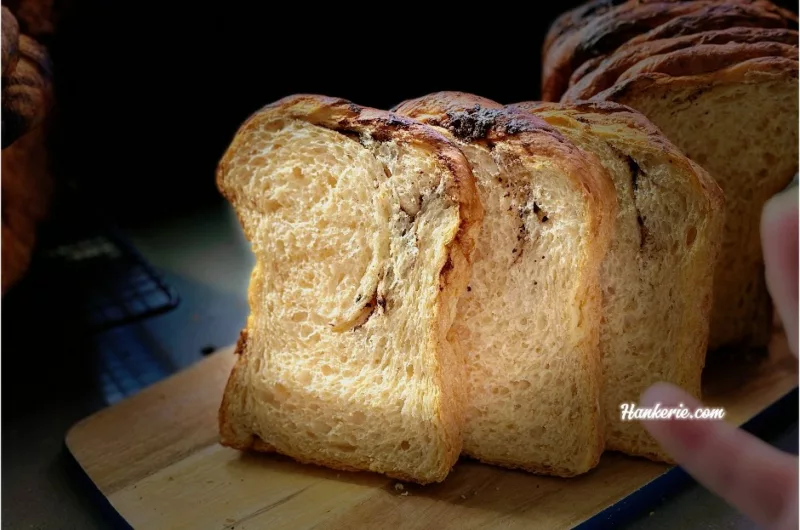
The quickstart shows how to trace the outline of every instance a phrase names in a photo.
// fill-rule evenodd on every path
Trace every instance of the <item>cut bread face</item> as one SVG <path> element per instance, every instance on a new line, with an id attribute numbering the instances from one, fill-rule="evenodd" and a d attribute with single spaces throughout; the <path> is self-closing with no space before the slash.
<path id="1" fill-rule="evenodd" d="M 548 475 L 575 476 L 596 466 L 604 446 L 602 413 L 599 405 L 600 363 L 599 352 L 600 298 L 599 271 L 610 240 L 616 204 L 612 182 L 595 156 L 580 151 L 551 126 L 525 112 L 506 109 L 495 102 L 464 93 L 445 92 L 402 103 L 395 110 L 438 128 L 457 142 L 471 164 L 486 217 L 476 248 L 472 278 L 468 290 L 460 300 L 454 328 L 466 353 L 469 390 L 463 452 L 484 462 Z"/>
<path id="2" fill-rule="evenodd" d="M 757 43 L 778 43 L 797 47 L 798 35 L 796 30 L 737 27 L 718 31 L 707 31 L 675 38 L 671 38 L 624 45 L 607 57 L 599 57 L 585 63 L 576 71 L 571 80 L 571 85 L 562 98 L 562 102 L 587 100 L 596 94 L 612 86 L 620 76 L 641 61 L 660 55 L 705 45 L 722 45 L 730 43 L 750 44 Z"/>
<path id="3" fill-rule="evenodd" d="M 545 120 L 580 148 L 597 156 L 614 181 L 619 206 L 610 249 L 602 266 L 603 314 L 600 343 L 603 362 L 603 407 L 606 419 L 606 448 L 671 463 L 671 458 L 638 422 L 621 420 L 621 405 L 638 403 L 641 394 L 652 384 L 663 381 L 677 385 L 699 399 L 708 338 L 714 274 L 724 225 L 724 201 L 721 189 L 705 171 L 686 157 L 650 122 L 630 108 L 608 102 L 568 104 L 529 102 L 515 105 Z"/>
<path id="4" fill-rule="evenodd" d="M 620 102 L 634 108 L 646 116 L 684 153 L 707 170 L 723 189 L 726 197 L 726 225 L 719 266 L 716 271 L 709 348 L 714 349 L 729 346 L 765 347 L 770 340 L 771 305 L 764 279 L 759 229 L 761 211 L 765 201 L 786 186 L 798 170 L 798 61 L 793 59 L 768 57 L 748 60 L 714 72 L 701 75 L 673 76 L 656 73 L 639 74 L 594 96 L 592 100 Z"/>
<path id="5" fill-rule="evenodd" d="M 218 167 L 217 186 L 235 209 L 256 258 L 248 293 L 251 312 L 237 347 L 238 358 L 227 383 L 220 411 L 221 444 L 243 450 L 276 451 L 300 461 L 346 470 L 368 470 L 420 484 L 444 480 L 461 451 L 464 394 L 464 360 L 456 344 L 447 339 L 459 298 L 469 279 L 471 254 L 482 219 L 482 209 L 468 164 L 458 149 L 434 129 L 390 113 L 361 107 L 346 101 L 309 94 L 283 99 L 254 114 L 239 129 Z"/>
<path id="6" fill-rule="evenodd" d="M 736 26 L 749 26 L 767 28 L 797 28 L 797 21 L 769 2 L 760 0 L 748 1 L 695 0 L 686 2 L 682 1 L 646 2 L 630 1 L 606 10 L 601 15 L 587 17 L 570 30 L 564 31 L 549 47 L 543 58 L 542 97 L 545 101 L 559 101 L 570 85 L 574 72 L 586 62 L 612 53 L 627 42 L 639 42 L 635 39 L 654 40 L 690 34 L 713 29 L 721 29 Z"/>

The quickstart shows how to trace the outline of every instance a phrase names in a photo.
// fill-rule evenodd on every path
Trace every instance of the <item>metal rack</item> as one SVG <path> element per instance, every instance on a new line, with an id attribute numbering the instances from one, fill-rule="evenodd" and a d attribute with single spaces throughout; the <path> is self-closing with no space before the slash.
<path id="1" fill-rule="evenodd" d="M 99 331 L 134 322 L 160 314 L 175 308 L 179 302 L 178 295 L 117 230 L 107 229 L 55 244 L 44 251 L 39 266 L 48 269 L 46 282 L 68 287 L 80 313 L 92 330 Z"/>

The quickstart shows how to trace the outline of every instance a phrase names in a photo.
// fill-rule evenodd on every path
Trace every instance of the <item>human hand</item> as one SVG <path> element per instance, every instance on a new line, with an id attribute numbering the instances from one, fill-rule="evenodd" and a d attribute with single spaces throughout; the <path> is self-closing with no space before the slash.
<path id="1" fill-rule="evenodd" d="M 798 528 L 798 459 L 723 421 L 683 421 L 675 419 L 667 421 L 643 420 L 644 426 L 669 454 L 695 479 L 738 509 L 761 527 L 777 530 Z M 782 321 L 792 353 L 797 356 L 798 340 L 798 193 L 795 185 L 777 195 L 766 204 L 762 214 L 761 233 L 767 283 L 776 309 Z M 641 397 L 641 407 L 652 407 L 657 403 L 664 407 L 677 406 L 682 403 L 691 410 L 703 405 L 677 387 L 661 382 L 651 387 Z"/>

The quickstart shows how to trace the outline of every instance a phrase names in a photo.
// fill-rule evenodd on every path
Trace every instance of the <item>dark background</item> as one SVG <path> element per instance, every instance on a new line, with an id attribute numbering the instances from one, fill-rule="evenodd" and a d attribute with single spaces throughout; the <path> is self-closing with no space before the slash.
<path id="1" fill-rule="evenodd" d="M 540 48 L 548 26 L 558 14 L 581 3 L 575 0 L 542 2 L 461 4 L 460 8 L 438 11 L 427 5 L 392 3 L 356 7 L 335 3 L 225 1 L 210 4 L 103 2 L 73 0 L 50 47 L 55 65 L 61 134 L 56 139 L 60 173 L 84 182 L 86 191 L 126 222 L 167 215 L 219 199 L 213 184 L 214 168 L 240 122 L 261 106 L 297 91 L 343 97 L 363 105 L 388 108 L 402 100 L 438 90 L 463 90 L 506 103 L 539 98 Z M 777 2 L 796 11 L 794 1 Z"/>
<path id="2" fill-rule="evenodd" d="M 557 14 L 579 2 L 538 2 L 529 14 L 487 5 L 437 13 L 427 8 L 399 4 L 365 7 L 289 2 L 267 6 L 260 2 L 227 2 L 190 8 L 167 2 L 150 4 L 74 1 L 50 46 L 54 61 L 60 133 L 54 146 L 60 174 L 79 180 L 98 205 L 110 209 L 125 224 L 172 215 L 219 199 L 213 181 L 214 168 L 239 124 L 261 106 L 292 93 L 303 92 L 342 97 L 363 105 L 387 109 L 402 100 L 438 90 L 465 90 L 506 103 L 539 97 L 540 47 L 548 24 Z"/>

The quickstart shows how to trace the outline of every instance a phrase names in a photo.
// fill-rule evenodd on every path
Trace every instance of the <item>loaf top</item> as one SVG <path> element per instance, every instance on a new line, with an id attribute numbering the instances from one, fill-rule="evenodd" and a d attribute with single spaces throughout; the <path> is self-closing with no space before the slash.
<path id="1" fill-rule="evenodd" d="M 714 209 L 722 208 L 725 201 L 723 192 L 714 179 L 696 163 L 684 155 L 664 134 L 659 128 L 638 111 L 626 105 L 607 100 L 598 99 L 566 103 L 544 102 L 521 102 L 512 106 L 532 112 L 539 110 L 549 110 L 566 112 L 574 117 L 577 121 L 597 125 L 614 125 L 617 135 L 626 142 L 650 150 L 658 150 L 675 163 L 685 164 L 685 173 L 698 193 L 705 195 Z"/>
<path id="2" fill-rule="evenodd" d="M 442 91 L 419 99 L 406 101 L 393 108 L 398 111 L 432 125 L 445 128 L 457 139 L 464 142 L 481 142 L 490 144 L 503 140 L 510 140 L 530 154 L 550 156 L 559 164 L 580 167 L 585 164 L 585 154 L 560 133 L 557 129 L 541 119 L 526 112 L 469 93 Z M 608 179 L 594 171 L 570 171 L 568 173 L 593 201 L 615 201 L 613 187 Z"/>
<path id="3" fill-rule="evenodd" d="M 798 31 L 781 28 L 770 29 L 747 27 L 735 27 L 730 29 L 706 31 L 694 34 L 643 42 L 625 44 L 608 57 L 599 57 L 582 65 L 573 75 L 571 86 L 564 95 L 561 101 L 571 101 L 587 99 L 614 84 L 619 76 L 641 61 L 659 55 L 704 45 L 735 43 L 744 44 L 770 42 L 792 45 L 797 45 Z"/>
<path id="4" fill-rule="evenodd" d="M 436 156 L 452 171 L 455 179 L 447 182 L 446 195 L 460 205 L 463 227 L 462 233 L 468 233 L 471 226 L 482 223 L 482 208 L 476 194 L 474 179 L 463 161 L 463 157 L 458 148 L 436 131 L 417 122 L 394 113 L 357 105 L 345 99 L 312 94 L 295 94 L 281 99 L 264 107 L 249 117 L 240 127 L 237 136 L 241 135 L 248 129 L 271 120 L 294 117 L 344 133 L 359 135 L 367 131 L 375 140 L 380 141 L 392 138 L 398 141 L 411 143 L 436 152 Z M 217 180 L 220 185 L 221 175 L 226 171 L 230 156 L 224 156 L 217 169 Z M 229 201 L 236 201 L 237 190 L 223 188 L 223 193 Z M 467 253 L 471 252 L 474 241 L 465 240 Z M 235 151 L 230 148 L 229 155 Z"/>
<path id="5" fill-rule="evenodd" d="M 647 39 L 664 38 L 695 33 L 702 30 L 727 28 L 733 26 L 781 27 L 797 28 L 797 19 L 793 14 L 780 9 L 770 2 L 763 0 L 751 0 L 731 1 L 710 0 L 650 2 L 631 1 L 599 10 L 601 14 L 579 17 L 573 26 L 557 21 L 559 35 L 546 47 L 543 59 L 542 97 L 546 100 L 557 101 L 568 87 L 573 74 L 582 64 L 595 58 L 609 54 L 619 47 L 644 35 L 648 35 Z"/>
<path id="6" fill-rule="evenodd" d="M 710 90 L 716 85 L 731 83 L 751 83 L 798 79 L 798 60 L 779 57 L 762 57 L 747 60 L 713 72 L 703 74 L 677 76 L 658 73 L 643 73 L 607 89 L 593 96 L 590 101 L 607 101 L 624 103 L 629 96 L 640 96 L 658 88 L 669 87 L 674 90 L 689 89 L 694 96 L 680 96 L 684 99 L 674 102 L 677 104 Z"/>

